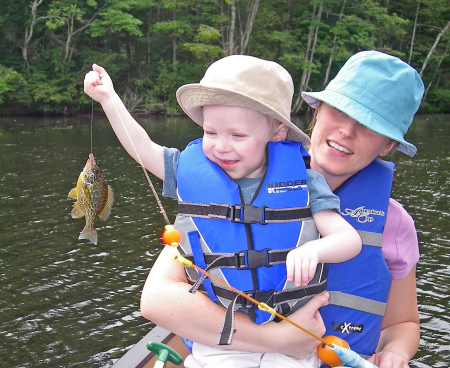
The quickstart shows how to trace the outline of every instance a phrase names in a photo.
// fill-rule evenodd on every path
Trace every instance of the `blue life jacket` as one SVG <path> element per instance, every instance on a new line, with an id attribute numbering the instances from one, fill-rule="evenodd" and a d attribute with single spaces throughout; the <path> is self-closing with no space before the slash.
<path id="1" fill-rule="evenodd" d="M 199 139 L 190 143 L 181 154 L 177 170 L 177 182 L 179 202 L 178 215 L 174 225 L 182 234 L 180 252 L 197 265 L 261 302 L 266 303 L 281 313 L 289 313 L 304 304 L 314 295 L 323 291 L 326 286 L 326 266 L 318 267 L 315 278 L 307 287 L 296 288 L 292 282 L 286 282 L 286 253 L 309 240 L 318 239 L 318 234 L 310 213 L 306 169 L 303 158 L 309 156 L 300 143 L 287 141 L 269 143 L 267 153 L 267 170 L 251 203 L 244 205 L 239 187 L 219 166 L 207 159 L 202 150 L 202 141 Z M 201 285 L 212 300 L 227 308 L 228 320 L 233 311 L 239 309 L 248 311 L 255 323 L 263 323 L 273 319 L 273 315 L 260 310 L 243 298 L 213 280 L 201 277 L 191 268 L 186 268 L 188 278 L 194 285 L 193 292 Z M 231 334 L 224 332 L 219 344 L 231 343 Z M 232 330 L 232 325 L 223 329 Z"/>
<path id="2" fill-rule="evenodd" d="M 361 253 L 354 258 L 343 263 L 329 264 L 329 275 L 327 289 L 330 293 L 330 304 L 320 309 L 326 328 L 326 335 L 335 335 L 347 341 L 351 349 L 364 356 L 371 356 L 374 352 L 379 340 L 381 325 L 392 280 L 391 274 L 382 255 L 382 234 L 385 224 L 393 177 L 394 164 L 376 158 L 372 163 L 349 179 L 336 193 L 341 201 L 341 214 L 361 235 L 363 245 Z"/>

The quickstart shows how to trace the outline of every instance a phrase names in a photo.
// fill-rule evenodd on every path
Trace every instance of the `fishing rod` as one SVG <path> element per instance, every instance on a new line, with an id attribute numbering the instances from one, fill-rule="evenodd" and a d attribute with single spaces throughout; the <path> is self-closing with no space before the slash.
<path id="1" fill-rule="evenodd" d="M 259 309 L 269 313 L 289 323 L 323 343 L 317 347 L 317 352 L 322 362 L 332 367 L 336 367 L 344 363 L 349 367 L 358 368 L 377 368 L 375 365 L 362 358 L 355 352 L 351 350 L 345 341 L 333 335 L 333 343 L 326 339 L 332 336 L 327 336 L 323 339 L 286 317 L 275 311 L 275 309 L 269 306 L 265 302 L 260 302 L 241 291 L 237 289 L 210 273 L 195 264 L 181 255 L 174 255 L 173 259 L 185 266 L 193 268 L 199 272 L 221 284 L 248 300 L 257 305 Z M 166 244 L 173 247 L 178 245 L 176 241 Z M 177 231 L 170 226 L 165 227 L 170 232 Z M 335 355 L 330 355 L 329 353 L 330 349 Z M 337 344 L 340 343 L 347 346 L 341 346 Z"/>

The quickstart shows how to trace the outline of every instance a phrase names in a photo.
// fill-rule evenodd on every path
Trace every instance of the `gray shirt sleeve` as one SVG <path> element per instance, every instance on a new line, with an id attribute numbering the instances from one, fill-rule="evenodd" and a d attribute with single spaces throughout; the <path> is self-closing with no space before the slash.
<path id="1" fill-rule="evenodd" d="M 176 174 L 177 166 L 179 161 L 180 151 L 175 148 L 171 148 L 163 147 L 164 152 L 165 179 L 163 183 L 163 188 L 162 195 L 166 197 L 177 199 L 177 191 Z"/>
<path id="2" fill-rule="evenodd" d="M 311 211 L 313 215 L 317 213 L 326 209 L 331 209 L 340 214 L 340 199 L 332 192 L 327 183 L 323 175 L 311 169 L 307 169 L 308 189 L 310 197 L 310 205 Z"/>

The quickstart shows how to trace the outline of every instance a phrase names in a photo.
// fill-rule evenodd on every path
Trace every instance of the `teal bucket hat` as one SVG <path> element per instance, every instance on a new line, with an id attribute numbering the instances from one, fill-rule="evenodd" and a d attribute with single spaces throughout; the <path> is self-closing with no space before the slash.
<path id="1" fill-rule="evenodd" d="M 303 99 L 313 108 L 317 108 L 319 101 L 322 101 L 341 111 L 362 125 L 379 134 L 392 139 L 400 143 L 396 148 L 412 157 L 418 149 L 403 138 L 412 122 L 413 118 L 419 107 L 424 91 L 424 86 L 421 78 L 415 69 L 398 58 L 378 51 L 364 51 L 351 56 L 336 76 L 322 92 L 302 92 Z"/>

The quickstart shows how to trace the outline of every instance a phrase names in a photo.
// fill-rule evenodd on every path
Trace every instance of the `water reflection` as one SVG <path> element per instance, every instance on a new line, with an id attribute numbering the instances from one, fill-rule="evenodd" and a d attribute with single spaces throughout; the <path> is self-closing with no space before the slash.
<path id="1" fill-rule="evenodd" d="M 140 316 L 138 305 L 143 282 L 161 246 L 159 238 L 164 222 L 141 168 L 128 157 L 106 121 L 96 117 L 93 132 L 93 152 L 107 182 L 114 188 L 116 199 L 111 215 L 106 222 L 98 221 L 98 246 L 77 239 L 85 220 L 75 220 L 69 217 L 73 201 L 67 199 L 68 191 L 73 188 L 90 151 L 90 117 L 82 119 L 32 119 L 28 118 L 0 119 L 0 229 L 2 236 L 0 251 L 0 329 L 2 343 L 0 347 L 0 366 L 11 367 L 108 367 L 153 326 Z M 422 332 L 421 348 L 411 367 L 447 367 L 450 356 L 450 325 L 447 313 L 449 294 L 449 257 L 446 251 L 449 241 L 449 156 L 448 143 L 450 117 L 423 116 L 418 118 L 407 138 L 418 145 L 419 152 L 413 159 L 399 153 L 394 158 L 398 166 L 393 194 L 408 210 L 416 220 L 422 255 L 418 268 L 418 286 Z M 141 123 L 155 141 L 168 146 L 184 147 L 186 143 L 200 135 L 200 128 L 186 119 L 140 119 Z M 170 218 L 174 219 L 175 201 L 161 198 Z M 157 191 L 161 190 L 160 180 L 152 179 Z"/>

